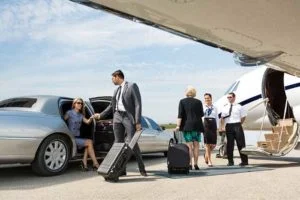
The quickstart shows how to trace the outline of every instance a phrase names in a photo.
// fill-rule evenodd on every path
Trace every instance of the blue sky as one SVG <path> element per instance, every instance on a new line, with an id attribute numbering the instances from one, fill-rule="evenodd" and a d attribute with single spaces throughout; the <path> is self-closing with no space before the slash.
<path id="1" fill-rule="evenodd" d="M 252 69 L 239 67 L 233 61 L 232 54 L 197 43 L 153 28 L 116 17 L 112 15 L 65 0 L 5 0 L 0 2 L 0 100 L 21 95 L 46 94 L 86 98 L 112 94 L 115 87 L 111 82 L 111 73 L 117 69 L 122 69 L 125 74 L 126 80 L 136 82 L 140 87 L 143 103 L 143 114 L 153 118 L 160 123 L 176 122 L 178 102 L 184 95 L 184 91 L 188 84 L 197 88 L 197 97 L 202 101 L 204 92 L 209 92 L 213 94 L 215 100 L 221 96 L 234 80 Z"/>

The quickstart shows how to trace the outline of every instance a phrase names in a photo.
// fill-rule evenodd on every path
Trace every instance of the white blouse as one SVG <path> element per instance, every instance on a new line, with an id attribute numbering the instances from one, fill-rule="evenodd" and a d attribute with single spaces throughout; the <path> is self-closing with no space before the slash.
<path id="1" fill-rule="evenodd" d="M 203 108 L 204 114 L 204 118 L 214 118 L 216 119 L 217 127 L 218 129 L 219 127 L 219 119 L 217 107 L 213 106 L 214 105 L 208 106 L 209 105 L 204 105 Z"/>

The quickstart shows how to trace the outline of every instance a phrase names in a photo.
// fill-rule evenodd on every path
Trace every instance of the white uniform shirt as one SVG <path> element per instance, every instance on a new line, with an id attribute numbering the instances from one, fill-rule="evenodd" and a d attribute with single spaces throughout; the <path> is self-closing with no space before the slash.
<path id="1" fill-rule="evenodd" d="M 204 114 L 204 118 L 215 118 L 216 120 L 217 126 L 217 130 L 219 127 L 219 122 L 218 111 L 216 107 L 212 105 L 210 106 L 204 105 L 203 108 Z M 211 109 L 211 112 L 207 111 L 210 109 Z"/>
<path id="2" fill-rule="evenodd" d="M 119 111 L 126 111 L 122 101 L 122 97 L 124 89 L 125 83 L 125 81 L 123 81 L 123 83 L 121 85 L 121 91 L 118 91 L 118 93 L 121 92 L 119 99 L 117 103 L 117 105 L 116 109 Z M 115 96 L 118 97 L 118 94 Z"/>
<path id="3" fill-rule="evenodd" d="M 240 123 L 242 118 L 247 116 L 247 113 L 245 109 L 239 104 L 233 103 L 232 107 L 232 111 L 230 117 L 225 118 L 225 124 L 230 123 Z M 225 105 L 222 110 L 221 117 L 223 118 L 229 115 L 230 105 L 230 103 L 229 103 Z"/>

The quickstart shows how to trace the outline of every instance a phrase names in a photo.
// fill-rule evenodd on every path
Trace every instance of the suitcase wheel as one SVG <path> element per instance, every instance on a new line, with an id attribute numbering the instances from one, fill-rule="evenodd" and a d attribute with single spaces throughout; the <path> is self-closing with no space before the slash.
<path id="1" fill-rule="evenodd" d="M 106 177 L 105 178 L 104 177 L 105 181 L 112 182 L 118 182 L 119 181 L 119 177 L 110 178 Z"/>
<path id="2" fill-rule="evenodd" d="M 188 175 L 189 173 L 189 169 L 190 168 L 186 169 L 185 174 Z"/>

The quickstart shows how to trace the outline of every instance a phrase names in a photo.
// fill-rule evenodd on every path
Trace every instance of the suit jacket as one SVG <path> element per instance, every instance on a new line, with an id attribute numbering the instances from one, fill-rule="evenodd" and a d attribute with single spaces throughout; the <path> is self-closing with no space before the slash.
<path id="1" fill-rule="evenodd" d="M 125 82 L 125 83 L 122 96 L 122 101 L 126 111 L 130 119 L 133 123 L 134 124 L 140 124 L 141 122 L 142 105 L 140 92 L 138 87 L 136 83 Z M 119 91 L 120 87 L 119 87 L 115 89 L 110 105 L 101 113 L 100 112 L 101 118 L 106 118 L 112 111 L 113 113 L 116 111 L 117 97 L 116 97 Z"/>

